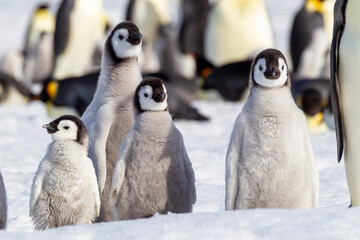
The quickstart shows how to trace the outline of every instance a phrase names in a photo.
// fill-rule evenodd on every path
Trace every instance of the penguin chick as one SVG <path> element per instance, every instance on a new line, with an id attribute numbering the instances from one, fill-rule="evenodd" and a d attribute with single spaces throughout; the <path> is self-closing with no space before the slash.
<path id="1" fill-rule="evenodd" d="M 250 80 L 250 95 L 236 121 L 232 134 L 226 157 L 226 193 L 225 208 L 229 210 L 255 208 L 307 208 L 316 207 L 318 203 L 318 175 L 314 156 L 304 114 L 295 104 L 290 91 L 290 81 L 287 64 L 285 58 L 281 52 L 275 49 L 266 49 L 258 54 L 251 67 Z"/>
<path id="2" fill-rule="evenodd" d="M 3 178 L 1 172 L 0 173 L 0 230 L 3 229 L 5 229 L 7 218 L 7 203 L 5 187 L 3 180 Z"/>
<path id="3" fill-rule="evenodd" d="M 142 218 L 153 216 L 156 213 L 165 214 L 168 212 L 179 213 L 192 212 L 192 206 L 196 201 L 195 178 L 191 163 L 186 151 L 182 135 L 175 126 L 167 109 L 167 92 L 161 80 L 157 78 L 148 78 L 141 82 L 136 91 L 134 98 L 136 109 L 139 113 L 132 129 L 126 137 L 121 147 L 118 160 L 115 167 L 113 175 L 109 199 L 109 203 L 112 207 L 114 219 L 119 220 Z"/>
<path id="4" fill-rule="evenodd" d="M 84 113 L 82 118 L 89 132 L 90 139 L 89 156 L 93 161 L 97 174 L 102 203 L 100 216 L 97 221 L 112 221 L 112 216 L 111 210 L 108 204 L 108 199 L 113 169 L 118 158 L 119 150 L 124 138 L 131 128 L 134 122 L 134 115 L 132 98 L 138 85 L 142 79 L 138 63 L 138 57 L 141 51 L 142 35 L 136 25 L 131 22 L 122 22 L 116 26 L 106 40 L 102 58 L 102 65 L 97 87 L 94 97 L 92 101 Z"/>
<path id="5" fill-rule="evenodd" d="M 100 200 L 97 181 L 94 168 L 91 159 L 87 158 L 88 140 L 88 135 L 85 126 L 81 120 L 74 116 L 70 115 L 65 115 L 43 126 L 51 136 L 53 141 L 48 147 L 47 152 L 40 164 L 33 180 L 30 202 L 30 214 L 36 230 L 43 230 L 51 228 L 82 223 L 88 224 L 95 220 L 100 211 Z"/>

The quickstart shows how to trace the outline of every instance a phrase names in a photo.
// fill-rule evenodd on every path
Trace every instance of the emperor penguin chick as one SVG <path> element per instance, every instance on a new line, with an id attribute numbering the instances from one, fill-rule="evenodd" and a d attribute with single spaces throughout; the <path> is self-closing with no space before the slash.
<path id="1" fill-rule="evenodd" d="M 134 98 L 136 109 L 139 113 L 132 129 L 126 137 L 120 149 L 119 157 L 114 170 L 111 187 L 109 203 L 112 207 L 114 220 L 123 220 L 150 217 L 156 213 L 165 214 L 168 212 L 179 213 L 192 212 L 192 206 L 196 201 L 195 177 L 190 160 L 186 151 L 182 135 L 173 123 L 172 118 L 167 109 L 167 92 L 161 80 L 157 78 L 148 78 L 141 82 L 136 91 Z"/>
<path id="2" fill-rule="evenodd" d="M 142 79 L 138 63 L 138 57 L 141 51 L 142 35 L 136 25 L 131 22 L 122 22 L 116 26 L 106 40 L 102 58 L 102 65 L 97 88 L 94 97 L 92 101 L 84 113 L 82 118 L 89 132 L 90 140 L 89 156 L 93 161 L 96 170 L 101 196 L 101 212 L 97 221 L 112 221 L 111 209 L 108 204 L 109 191 L 114 167 L 118 157 L 120 147 L 126 135 L 130 130 L 134 122 L 134 115 L 132 99 L 137 86 Z"/>
<path id="3" fill-rule="evenodd" d="M 318 203 L 318 194 L 319 188 L 317 168 L 304 114 L 296 105 L 291 95 L 288 68 L 285 58 L 281 52 L 275 49 L 266 49 L 258 54 L 252 64 L 249 83 L 250 87 L 250 94 L 241 112 L 235 122 L 226 157 L 226 193 L 225 206 L 226 210 L 257 208 L 309 208 L 316 207 Z"/>
<path id="4" fill-rule="evenodd" d="M 3 180 L 3 178 L 1 172 L 0 173 L 0 230 L 3 229 L 5 229 L 7 218 L 7 203 L 5 187 Z"/>
<path id="5" fill-rule="evenodd" d="M 82 223 L 88 224 L 95 220 L 100 211 L 100 199 L 95 170 L 91 161 L 87 156 L 88 142 L 88 135 L 85 126 L 81 120 L 74 116 L 70 115 L 65 115 L 43 126 L 51 136 L 53 141 L 48 147 L 47 152 L 40 164 L 33 180 L 30 202 L 30 213 L 36 230 L 43 230 L 51 228 Z"/>

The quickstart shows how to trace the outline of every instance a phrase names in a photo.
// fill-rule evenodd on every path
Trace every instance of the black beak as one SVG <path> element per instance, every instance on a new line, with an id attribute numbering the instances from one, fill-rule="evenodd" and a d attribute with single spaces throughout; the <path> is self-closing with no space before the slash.
<path id="1" fill-rule="evenodd" d="M 166 93 L 162 92 L 161 92 L 157 94 L 155 94 L 153 98 L 155 102 L 162 102 L 164 101 L 166 97 Z"/>
<path id="2" fill-rule="evenodd" d="M 52 134 L 58 131 L 58 129 L 53 127 L 49 124 L 46 124 L 42 126 L 44 128 L 48 130 L 46 131 L 50 134 Z"/>
<path id="3" fill-rule="evenodd" d="M 280 72 L 276 71 L 275 68 L 272 68 L 264 72 L 265 77 L 268 78 L 273 79 L 277 79 L 279 76 Z"/>
<path id="4" fill-rule="evenodd" d="M 137 33 L 133 35 L 131 35 L 128 39 L 128 43 L 129 41 L 132 45 L 136 45 L 140 44 L 142 38 L 142 34 L 141 33 Z"/>

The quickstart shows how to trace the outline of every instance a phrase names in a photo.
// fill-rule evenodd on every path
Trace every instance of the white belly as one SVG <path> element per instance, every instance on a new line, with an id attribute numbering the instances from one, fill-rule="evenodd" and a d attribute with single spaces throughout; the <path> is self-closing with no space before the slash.
<path id="1" fill-rule="evenodd" d="M 353 206 L 360 206 L 360 135 L 360 109 L 359 105 L 360 101 L 360 26 L 356 23 L 359 19 L 353 19 L 349 18 L 341 40 L 339 60 L 339 83 L 343 116 L 345 136 L 345 166 L 348 184 Z M 360 11 L 360 3 L 356 4 L 349 2 L 347 8 L 357 11 Z M 347 16 L 358 16 L 353 14 L 349 15 L 347 10 Z M 352 20 L 356 21 L 354 26 Z"/>
<path id="2" fill-rule="evenodd" d="M 274 46 L 273 34 L 266 7 L 263 1 L 256 0 L 244 1 L 224 0 L 219 2 L 209 15 L 209 20 L 205 35 L 205 55 L 214 65 L 219 66 L 232 62 L 245 60 L 266 48 L 269 48 Z"/>

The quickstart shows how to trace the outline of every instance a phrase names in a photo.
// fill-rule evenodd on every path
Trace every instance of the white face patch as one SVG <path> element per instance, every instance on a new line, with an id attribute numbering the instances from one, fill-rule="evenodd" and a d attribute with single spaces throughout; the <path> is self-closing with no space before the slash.
<path id="1" fill-rule="evenodd" d="M 167 91 L 164 85 L 163 86 L 164 91 L 166 95 L 165 100 L 162 102 L 155 102 L 152 98 L 153 94 L 153 90 L 151 86 L 147 85 L 146 85 L 142 87 L 141 87 L 138 93 L 139 101 L 141 109 L 147 111 L 164 111 L 167 107 Z"/>
<path id="2" fill-rule="evenodd" d="M 67 120 L 64 120 L 60 121 L 57 127 L 59 130 L 51 135 L 53 141 L 58 141 L 70 139 L 75 141 L 77 138 L 78 127 L 77 126 L 73 121 Z"/>
<path id="3" fill-rule="evenodd" d="M 122 28 L 115 31 L 111 39 L 112 46 L 115 53 L 118 58 L 125 58 L 129 57 L 140 56 L 139 55 L 141 51 L 141 45 L 143 44 L 134 45 L 130 44 L 127 40 L 129 36 L 129 33 L 127 29 L 123 28 Z"/>
<path id="4" fill-rule="evenodd" d="M 254 73 L 254 81 L 261 86 L 269 88 L 273 88 L 283 86 L 287 80 L 288 79 L 287 72 L 287 67 L 284 60 L 285 59 L 279 58 L 279 63 L 280 77 L 277 79 L 267 79 L 264 74 L 266 70 L 266 59 L 262 58 L 258 60 L 253 69 Z"/>

